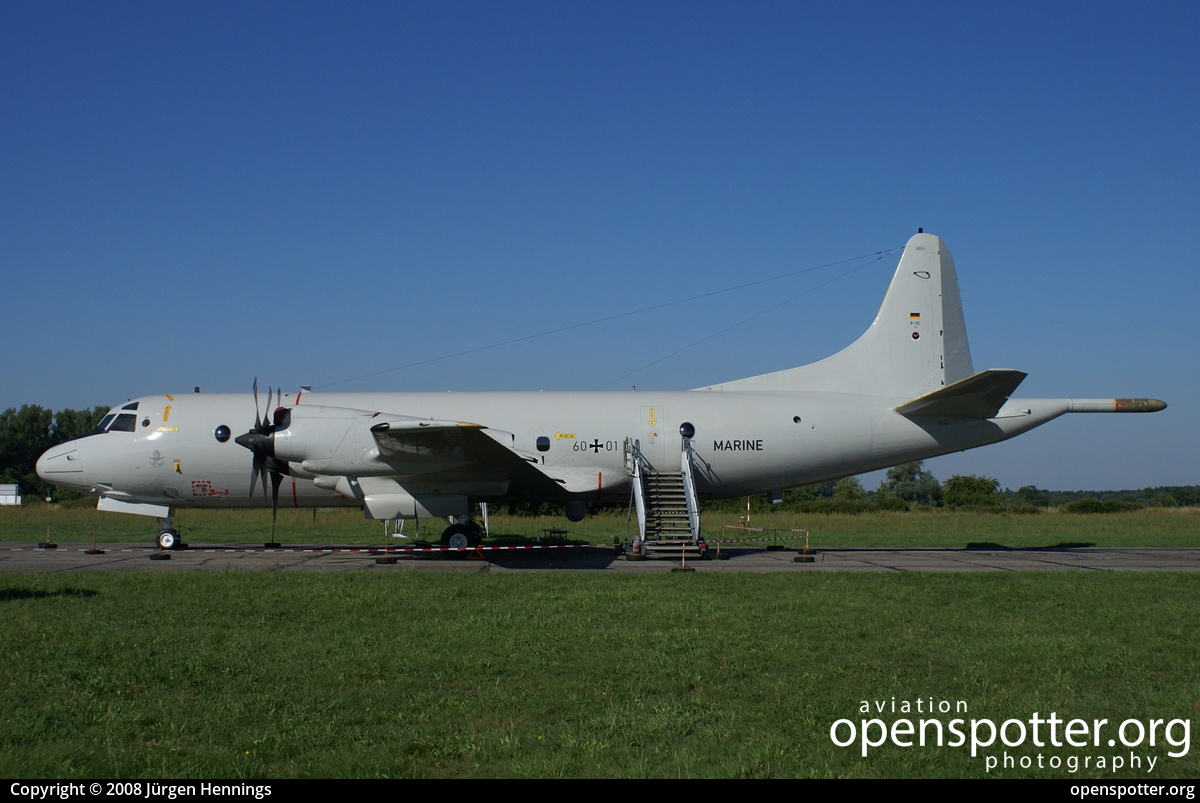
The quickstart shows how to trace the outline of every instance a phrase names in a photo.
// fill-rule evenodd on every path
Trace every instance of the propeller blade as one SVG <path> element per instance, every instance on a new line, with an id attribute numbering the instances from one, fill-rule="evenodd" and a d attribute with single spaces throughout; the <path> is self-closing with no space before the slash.
<path id="1" fill-rule="evenodd" d="M 270 409 L 272 393 L 272 389 L 269 385 L 266 403 L 267 410 L 266 408 L 263 412 L 263 416 L 260 424 L 258 424 L 260 431 L 265 433 L 270 431 L 269 428 L 271 424 L 270 419 L 271 414 Z"/>
<path id="2" fill-rule="evenodd" d="M 255 377 L 253 383 L 253 393 L 255 405 L 255 428 L 257 429 L 260 419 L 259 415 L 258 392 L 258 386 L 257 377 Z"/>
<path id="3" fill-rule="evenodd" d="M 254 496 L 261 480 L 264 498 L 271 498 L 273 528 L 277 513 L 279 489 L 284 476 L 291 474 L 288 462 L 275 459 L 273 435 L 279 427 L 277 423 L 283 420 L 282 389 L 268 388 L 265 411 L 259 404 L 257 376 L 252 384 L 255 406 L 255 420 L 252 429 L 234 439 L 236 443 L 252 452 L 252 462 L 250 496 Z M 272 488 L 268 495 L 268 475 Z M 275 404 L 272 408 L 273 396 Z"/>
<path id="4" fill-rule="evenodd" d="M 271 498 L 272 504 L 272 532 L 274 532 L 274 528 L 277 517 L 278 502 L 280 486 L 283 480 L 283 475 L 276 471 L 271 474 L 272 484 L 272 494 Z"/>

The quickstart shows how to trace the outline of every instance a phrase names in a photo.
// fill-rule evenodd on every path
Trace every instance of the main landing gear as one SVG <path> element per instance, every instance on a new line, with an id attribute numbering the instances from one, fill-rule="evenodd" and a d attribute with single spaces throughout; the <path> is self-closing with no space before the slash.
<path id="1" fill-rule="evenodd" d="M 440 544 L 444 547 L 465 549 L 478 547 L 482 543 L 483 532 L 481 527 L 473 521 L 453 524 L 443 531 Z"/>

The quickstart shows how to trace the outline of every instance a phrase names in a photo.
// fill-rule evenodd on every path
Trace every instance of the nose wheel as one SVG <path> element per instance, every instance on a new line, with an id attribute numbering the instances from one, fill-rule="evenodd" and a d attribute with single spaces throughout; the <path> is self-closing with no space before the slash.
<path id="1" fill-rule="evenodd" d="M 179 549 L 182 545 L 181 537 L 178 532 L 172 529 L 164 529 L 157 535 L 156 544 L 159 549 L 166 550 Z"/>

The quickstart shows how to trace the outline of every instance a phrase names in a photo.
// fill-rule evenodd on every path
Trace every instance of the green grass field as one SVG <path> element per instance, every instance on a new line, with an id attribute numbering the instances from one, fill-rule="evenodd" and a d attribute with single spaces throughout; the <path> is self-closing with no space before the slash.
<path id="1" fill-rule="evenodd" d="M 0 768 L 12 777 L 228 778 L 513 776 L 594 777 L 984 777 L 988 749 L 973 759 L 966 747 L 879 747 L 863 759 L 857 746 L 833 746 L 828 730 L 839 719 L 861 720 L 861 702 L 928 699 L 966 702 L 970 717 L 1001 720 L 1056 712 L 1064 719 L 1191 719 L 1200 705 L 1197 580 L 1184 574 L 754 575 L 643 576 L 245 573 L 161 575 L 146 572 L 0 576 L 6 668 L 0 686 Z M 1134 751 L 1158 757 L 1154 778 L 1200 775 L 1195 749 L 1176 759 L 1161 745 Z M 1130 750 L 1025 747 L 1013 755 L 1097 756 Z M 998 776 L 1114 777 L 1109 772 L 994 770 Z"/>
<path id="2" fill-rule="evenodd" d="M 1191 724 L 1200 709 L 1200 577 L 1186 573 L 786 574 L 652 575 L 230 572 L 169 574 L 150 572 L 1 575 L 0 771 L 11 777 L 80 778 L 490 777 L 929 777 L 1196 778 L 1200 773 L 1200 749 L 1191 748 Z M 1195 514 L 1154 512 L 1108 516 L 935 514 L 825 517 L 806 522 L 819 545 L 1004 543 L 1009 545 L 1195 543 Z M 839 720 L 927 718 L 928 714 L 860 713 L 861 705 L 894 700 L 963 701 L 969 712 L 936 719 L 1028 720 L 1033 716 L 1108 720 L 1113 731 L 1123 721 L 1178 720 L 1170 745 L 1160 727 L 1156 746 L 1018 747 L 917 746 L 837 747 L 829 730 Z M 0 541 L 22 541 L 101 527 L 100 540 L 146 540 L 144 519 L 32 508 L 0 515 Z M 368 543 L 382 528 L 350 511 L 290 521 L 285 539 Z M 267 513 L 181 516 L 191 541 L 259 541 Z M 604 543 L 624 521 L 614 516 L 571 532 Z M 1019 766 L 988 771 L 985 761 L 1008 753 Z M 1157 762 L 1154 772 L 1128 767 L 1131 753 Z M 1081 765 L 1038 768 L 1037 757 Z M 552 522 L 521 521 L 531 536 Z M 1127 764 L 1114 773 L 1108 763 L 1115 755 Z M 521 537 L 516 521 L 501 528 Z"/>

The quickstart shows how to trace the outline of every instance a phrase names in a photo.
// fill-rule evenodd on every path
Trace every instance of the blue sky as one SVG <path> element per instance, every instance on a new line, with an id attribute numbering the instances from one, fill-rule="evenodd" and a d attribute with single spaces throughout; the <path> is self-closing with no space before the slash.
<path id="1" fill-rule="evenodd" d="M 934 475 L 985 474 L 1010 487 L 1107 488 L 1200 483 L 1198 269 L 1200 104 L 1195 103 L 1200 7 L 1194 3 L 998 3 L 236 3 L 8 2 L 0 13 L 0 258 L 6 343 L 0 406 L 85 407 L 163 391 L 247 391 L 252 383 L 348 390 L 685 388 L 815 361 L 848 344 L 869 324 L 897 260 L 859 261 L 492 349 L 494 344 L 901 246 L 919 226 L 944 238 L 957 263 L 975 366 L 1028 371 L 1021 396 L 1155 396 L 1172 405 L 1155 416 L 1067 416 L 1006 444 L 930 461 Z M 482 347 L 467 355 L 387 370 Z"/>

